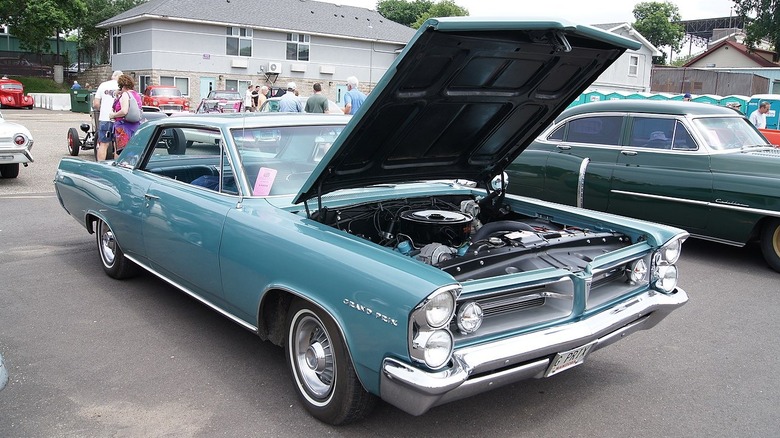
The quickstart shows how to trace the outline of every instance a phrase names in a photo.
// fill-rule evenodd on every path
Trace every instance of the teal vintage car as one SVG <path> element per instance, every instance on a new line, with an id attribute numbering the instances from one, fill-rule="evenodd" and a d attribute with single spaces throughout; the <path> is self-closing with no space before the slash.
<path id="1" fill-rule="evenodd" d="M 764 257 L 771 269 L 780 270 L 780 150 L 770 145 L 763 135 L 740 113 L 729 108 L 699 103 L 627 100 L 579 105 L 564 112 L 508 167 L 509 191 L 551 201 L 677 226 L 686 230 L 694 237 L 740 246 L 758 240 Z"/>
<path id="2" fill-rule="evenodd" d="M 295 390 L 306 409 L 321 421 L 339 425 L 364 417 L 379 398 L 415 416 L 435 406 L 525 379 L 549 377 L 587 361 L 588 355 L 636 331 L 651 328 L 689 298 L 677 284 L 677 261 L 687 233 L 679 229 L 507 194 L 502 171 L 611 62 L 637 43 L 597 29 L 560 22 L 455 18 L 430 20 L 423 25 L 354 116 L 306 114 L 230 114 L 165 118 L 144 125 L 116 160 L 96 163 L 69 156 L 61 161 L 54 180 L 61 206 L 94 235 L 101 264 L 107 275 L 121 280 L 142 267 L 264 339 L 283 347 Z M 164 145 L 171 130 L 188 146 L 182 151 Z"/>

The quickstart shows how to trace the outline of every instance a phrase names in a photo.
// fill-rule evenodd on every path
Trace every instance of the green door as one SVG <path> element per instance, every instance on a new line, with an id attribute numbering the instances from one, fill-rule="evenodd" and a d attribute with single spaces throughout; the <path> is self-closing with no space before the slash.
<path id="1" fill-rule="evenodd" d="M 621 150 L 613 173 L 608 212 L 681 227 L 693 233 L 703 233 L 708 225 L 713 183 L 708 154 L 697 145 L 682 121 L 671 117 L 634 117 L 629 120 L 627 145 Z"/>

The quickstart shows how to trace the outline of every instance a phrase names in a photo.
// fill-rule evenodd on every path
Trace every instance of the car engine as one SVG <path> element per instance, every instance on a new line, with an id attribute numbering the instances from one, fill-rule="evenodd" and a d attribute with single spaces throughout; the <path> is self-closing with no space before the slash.
<path id="1" fill-rule="evenodd" d="M 489 197 L 441 196 L 431 198 L 405 199 L 355 205 L 336 209 L 324 209 L 314 214 L 317 219 L 331 226 L 371 241 L 448 272 L 459 281 L 484 278 L 551 267 L 562 268 L 575 272 L 581 271 L 597 256 L 631 244 L 631 239 L 623 234 L 607 231 L 595 231 L 553 222 L 540 217 L 529 217 L 512 211 L 508 205 L 497 204 Z"/>

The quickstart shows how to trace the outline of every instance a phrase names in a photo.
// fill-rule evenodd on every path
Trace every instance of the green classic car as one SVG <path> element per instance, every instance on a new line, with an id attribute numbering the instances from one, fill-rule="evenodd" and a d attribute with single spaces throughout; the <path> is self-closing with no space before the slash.
<path id="1" fill-rule="evenodd" d="M 418 31 L 354 116 L 306 114 L 229 114 L 165 118 L 143 125 L 116 160 L 95 163 L 68 156 L 61 161 L 55 177 L 56 194 L 65 210 L 95 238 L 100 264 L 107 275 L 121 280 L 142 267 L 265 340 L 283 347 L 295 390 L 308 412 L 325 423 L 342 424 L 364 417 L 379 398 L 411 414 L 524 379 L 550 377 L 588 360 L 588 355 L 637 331 L 651 328 L 689 298 L 677 285 L 680 248 L 688 234 L 682 229 L 506 194 L 503 169 L 578 95 L 628 48 L 640 44 L 594 28 L 549 21 L 486 20 L 454 18 L 429 20 Z M 187 148 L 168 148 L 163 141 L 167 132 L 176 132 Z"/>
<path id="2" fill-rule="evenodd" d="M 773 147 L 743 115 L 729 108 L 699 103 L 639 100 L 621 100 L 585 104 L 571 108 L 561 114 L 508 168 L 510 192 L 598 211 L 614 213 L 680 227 L 695 237 L 738 246 L 758 240 L 765 259 L 771 268 L 780 272 L 780 160 L 780 150 Z"/>

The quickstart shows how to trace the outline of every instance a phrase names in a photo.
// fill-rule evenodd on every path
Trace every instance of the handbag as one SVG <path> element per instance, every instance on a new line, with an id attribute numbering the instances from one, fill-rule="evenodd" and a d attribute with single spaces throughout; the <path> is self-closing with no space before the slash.
<path id="1" fill-rule="evenodd" d="M 128 93 L 129 102 L 128 103 L 128 113 L 124 116 L 124 120 L 131 123 L 140 122 L 142 118 L 141 110 L 137 100 L 136 100 L 133 92 Z"/>

